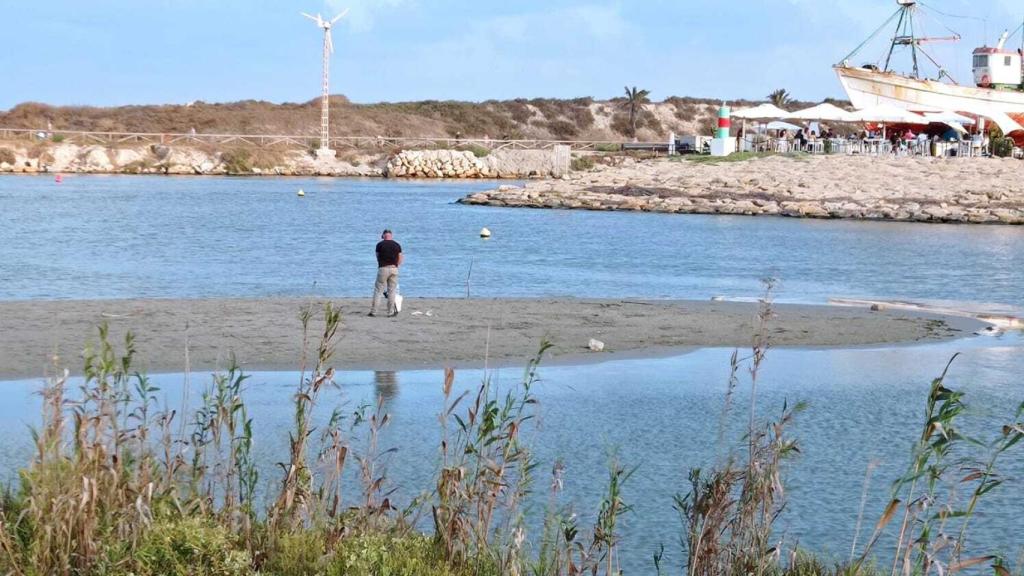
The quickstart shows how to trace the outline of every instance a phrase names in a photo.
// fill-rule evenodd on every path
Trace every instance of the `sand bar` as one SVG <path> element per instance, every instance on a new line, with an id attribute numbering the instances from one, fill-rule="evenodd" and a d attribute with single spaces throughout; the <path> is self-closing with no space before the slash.
<path id="1" fill-rule="evenodd" d="M 367 317 L 368 299 L 334 299 L 344 315 L 335 366 L 347 369 L 398 369 L 452 367 L 481 368 L 487 355 L 491 364 L 515 364 L 532 355 L 545 335 L 556 345 L 551 352 L 557 362 L 592 362 L 639 355 L 665 355 L 696 347 L 750 345 L 756 324 L 757 304 L 720 301 L 659 301 L 548 299 L 408 299 L 399 318 Z M 310 332 L 321 329 L 322 298 L 291 299 L 256 299 L 29 301 L 0 301 L 0 379 L 32 378 L 53 372 L 54 356 L 74 374 L 81 373 L 81 356 L 86 342 L 97 340 L 97 326 L 105 321 L 118 344 L 127 329 L 136 333 L 139 368 L 152 372 L 183 372 L 187 345 L 192 370 L 224 368 L 231 353 L 249 370 L 296 370 L 303 346 L 299 311 L 310 304 L 318 313 Z M 825 306 L 776 305 L 770 332 L 773 346 L 839 347 L 942 340 L 967 335 L 983 325 L 975 320 L 920 312 Z M 596 354 L 586 348 L 591 337 L 605 342 L 606 350 Z"/>

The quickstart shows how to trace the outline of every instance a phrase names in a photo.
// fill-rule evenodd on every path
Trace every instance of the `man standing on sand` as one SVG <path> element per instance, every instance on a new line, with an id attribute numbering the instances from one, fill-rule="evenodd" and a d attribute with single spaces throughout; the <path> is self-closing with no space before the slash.
<path id="1" fill-rule="evenodd" d="M 376 316 L 376 312 L 383 294 L 387 293 L 388 310 L 387 317 L 393 317 L 398 315 L 396 301 L 398 294 L 398 269 L 404 258 L 400 244 L 393 240 L 393 235 L 391 229 L 385 229 L 382 234 L 382 240 L 376 244 L 376 255 L 378 268 L 371 307 L 368 316 Z"/>

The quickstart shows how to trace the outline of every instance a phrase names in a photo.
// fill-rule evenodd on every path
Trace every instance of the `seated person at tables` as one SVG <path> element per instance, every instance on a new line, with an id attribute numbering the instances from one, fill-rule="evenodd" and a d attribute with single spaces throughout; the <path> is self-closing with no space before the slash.
<path id="1" fill-rule="evenodd" d="M 794 138 L 799 145 L 799 149 L 805 149 L 807 142 L 807 138 L 804 133 L 802 129 L 799 129 Z"/>

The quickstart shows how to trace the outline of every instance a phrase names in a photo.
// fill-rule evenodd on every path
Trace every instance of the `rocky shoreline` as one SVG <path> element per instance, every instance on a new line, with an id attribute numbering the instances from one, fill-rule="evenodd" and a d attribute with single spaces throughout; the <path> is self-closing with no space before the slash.
<path id="1" fill-rule="evenodd" d="M 17 142 L 0 144 L 0 173 L 32 174 L 41 173 L 200 175 L 380 177 L 453 178 L 520 178 L 560 176 L 569 170 L 568 149 L 557 155 L 553 150 L 466 150 L 420 149 L 398 151 L 355 149 L 340 150 L 335 159 L 317 158 L 311 151 L 250 147 L 210 147 L 172 145 L 83 145 L 67 143 L 39 143 L 32 145 Z"/>
<path id="2" fill-rule="evenodd" d="M 379 152 L 352 153 L 334 160 L 320 160 L 306 151 L 287 149 L 276 150 L 251 147 L 227 147 L 219 150 L 212 147 L 165 145 L 83 145 L 64 143 L 38 143 L 30 146 L 20 142 L 0 143 L 0 173 L 139 174 L 178 175 L 232 175 L 337 176 L 354 177 L 383 176 L 386 154 Z"/>
<path id="3" fill-rule="evenodd" d="M 766 157 L 737 162 L 715 162 L 661 159 L 637 162 L 627 158 L 616 166 L 599 165 L 588 171 L 575 172 L 560 179 L 529 182 L 522 186 L 504 186 L 464 197 L 458 202 L 473 205 L 560 209 L 612 210 L 692 214 L 771 215 L 794 217 L 965 223 L 1024 224 L 1024 165 L 1019 160 L 986 158 L 968 159 L 895 158 L 834 156 L 826 157 Z"/>

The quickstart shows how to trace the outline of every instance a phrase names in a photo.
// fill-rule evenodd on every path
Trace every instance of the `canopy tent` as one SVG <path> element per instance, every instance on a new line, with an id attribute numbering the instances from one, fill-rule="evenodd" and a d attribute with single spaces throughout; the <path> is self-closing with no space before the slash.
<path id="1" fill-rule="evenodd" d="M 823 103 L 815 106 L 788 114 L 784 118 L 788 120 L 821 121 L 827 121 L 850 122 L 852 115 L 851 113 L 830 103 Z"/>
<path id="2" fill-rule="evenodd" d="M 745 119 L 779 119 L 785 117 L 790 113 L 770 103 L 765 103 L 755 107 L 743 109 L 732 112 L 731 116 L 736 118 Z"/>

